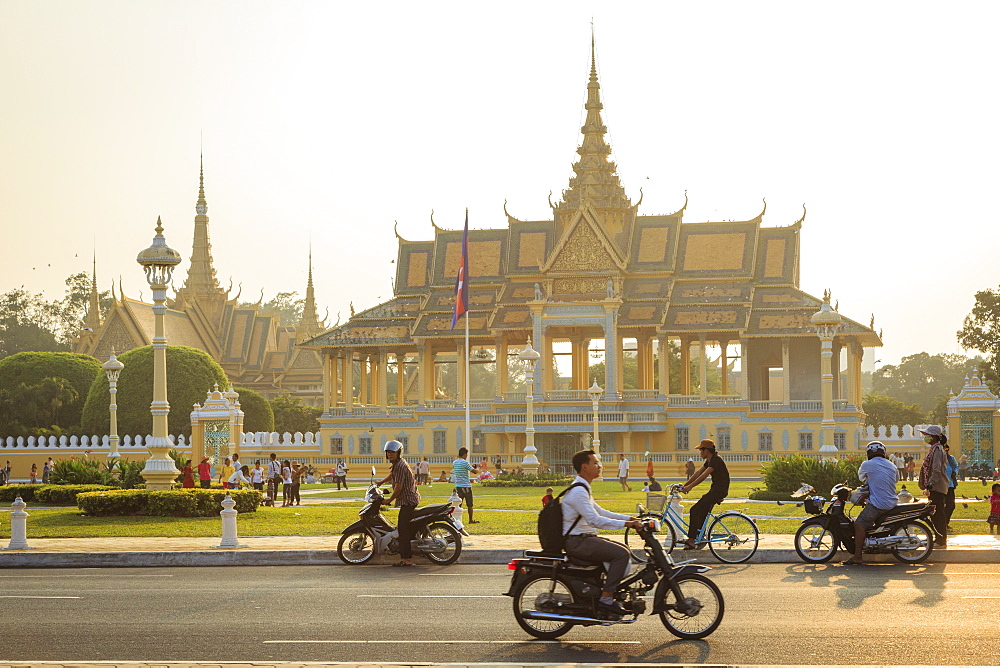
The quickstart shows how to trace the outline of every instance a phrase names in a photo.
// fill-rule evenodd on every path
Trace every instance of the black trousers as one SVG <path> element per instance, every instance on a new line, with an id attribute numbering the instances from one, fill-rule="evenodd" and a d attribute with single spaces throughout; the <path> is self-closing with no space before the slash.
<path id="1" fill-rule="evenodd" d="M 931 503 L 935 505 L 936 509 L 932 519 L 933 524 L 936 530 L 939 535 L 938 540 L 944 540 L 947 533 L 947 525 L 950 514 L 946 509 L 948 505 L 947 493 L 943 493 L 934 491 L 930 491 L 929 496 Z M 952 498 L 951 504 L 954 509 L 954 499 Z"/>
<path id="2" fill-rule="evenodd" d="M 591 562 L 610 562 L 606 577 L 605 586 L 605 591 L 614 591 L 625 575 L 631 556 L 629 549 L 625 545 L 598 536 L 584 535 L 567 535 L 565 542 L 565 549 L 566 553 L 576 558 Z"/>
<path id="3" fill-rule="evenodd" d="M 397 529 L 399 537 L 399 552 L 402 559 L 408 559 L 412 558 L 411 542 L 412 538 L 410 522 L 414 512 L 416 505 L 402 505 L 399 509 Z"/>
<path id="4" fill-rule="evenodd" d="M 946 528 L 949 523 L 956 506 L 955 499 L 955 488 L 949 486 L 948 492 L 945 495 L 943 511 L 945 516 L 944 524 Z"/>
<path id="5" fill-rule="evenodd" d="M 688 538 L 692 540 L 697 540 L 706 518 L 714 506 L 721 502 L 726 498 L 724 493 L 709 491 L 691 507 L 689 521 Z"/>

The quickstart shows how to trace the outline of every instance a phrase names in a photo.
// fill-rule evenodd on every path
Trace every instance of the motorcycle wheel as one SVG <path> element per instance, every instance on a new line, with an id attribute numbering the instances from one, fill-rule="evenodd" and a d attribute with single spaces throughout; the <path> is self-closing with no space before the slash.
<path id="1" fill-rule="evenodd" d="M 920 542 L 920 546 L 914 549 L 906 550 L 893 550 L 893 556 L 899 561 L 905 563 L 918 563 L 928 558 L 933 550 L 934 540 L 933 534 L 928 527 L 921 523 L 917 522 L 910 522 L 896 530 L 893 534 L 895 536 L 909 536 L 918 538 Z"/>
<path id="2" fill-rule="evenodd" d="M 528 619 L 523 616 L 524 611 L 552 612 L 552 610 L 541 610 L 538 605 L 539 599 L 546 595 L 557 597 L 564 603 L 571 603 L 575 602 L 572 591 L 567 583 L 561 578 L 554 578 L 546 576 L 539 576 L 526 581 L 513 593 L 513 612 L 519 626 L 530 635 L 540 639 L 551 640 L 562 636 L 572 628 L 573 624 L 569 622 Z"/>
<path id="3" fill-rule="evenodd" d="M 695 611 L 681 612 L 674 609 L 677 603 L 674 593 L 670 587 L 664 587 L 664 599 L 655 603 L 664 609 L 659 613 L 660 620 L 671 633 L 681 639 L 701 639 L 713 633 L 721 623 L 725 608 L 723 596 L 717 585 L 708 578 L 700 574 L 688 573 L 677 577 L 675 581 L 686 603 L 697 607 Z"/>
<path id="4" fill-rule="evenodd" d="M 795 549 L 799 557 L 807 563 L 826 563 L 833 558 L 837 550 L 837 542 L 829 528 L 816 524 L 807 524 L 800 527 L 795 535 Z"/>
<path id="5" fill-rule="evenodd" d="M 636 532 L 629 528 L 626 528 L 624 538 L 625 545 L 630 549 L 634 561 L 640 563 L 646 563 L 648 560 L 645 549 L 645 542 L 638 536 L 639 543 L 634 546 L 630 545 L 630 536 L 637 536 Z M 661 524 L 660 536 L 662 539 L 661 543 L 664 553 L 668 554 L 672 552 L 678 541 L 676 531 L 671 523 L 664 521 Z"/>
<path id="6" fill-rule="evenodd" d="M 756 553 L 759 541 L 759 532 L 753 521 L 744 515 L 737 513 L 724 513 L 716 518 L 709 527 L 709 536 L 713 538 L 726 537 L 726 540 L 709 542 L 709 548 L 712 553 L 719 561 L 730 564 L 743 563 L 747 561 Z"/>
<path id="7" fill-rule="evenodd" d="M 460 556 L 462 549 L 461 535 L 449 524 L 442 522 L 435 522 L 419 532 L 418 539 L 430 539 L 443 541 L 448 547 L 442 552 L 435 553 L 425 552 L 424 555 L 432 562 L 439 565 L 448 565 L 454 563 Z"/>
<path id="8" fill-rule="evenodd" d="M 374 555 L 374 539 L 369 533 L 360 530 L 343 535 L 338 544 L 337 550 L 339 558 L 345 563 L 358 565 L 366 563 L 372 559 Z"/>

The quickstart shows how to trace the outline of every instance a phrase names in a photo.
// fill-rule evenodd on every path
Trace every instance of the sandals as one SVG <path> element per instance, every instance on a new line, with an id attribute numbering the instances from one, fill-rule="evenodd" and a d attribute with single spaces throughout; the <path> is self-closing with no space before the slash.
<path id="1" fill-rule="evenodd" d="M 857 560 L 855 557 L 852 557 L 842 562 L 842 565 L 866 565 L 866 562 Z"/>
<path id="2" fill-rule="evenodd" d="M 414 563 L 409 563 L 401 560 L 397 562 L 392 564 L 393 567 L 414 567 Z"/>

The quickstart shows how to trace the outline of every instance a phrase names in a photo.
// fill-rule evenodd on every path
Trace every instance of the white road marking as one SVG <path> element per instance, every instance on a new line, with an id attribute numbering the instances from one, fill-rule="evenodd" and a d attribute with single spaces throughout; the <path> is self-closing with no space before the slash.
<path id="1" fill-rule="evenodd" d="M 615 641 L 611 640 L 589 641 L 584 641 L 534 640 L 470 640 L 465 639 L 461 640 L 264 640 L 263 644 L 542 644 L 566 644 L 577 645 L 584 644 L 588 645 L 597 644 L 641 644 L 641 641 L 629 640 Z"/>
<path id="2" fill-rule="evenodd" d="M 500 577 L 509 578 L 510 576 L 508 572 L 504 572 L 500 573 L 433 573 L 419 573 L 418 576 L 435 576 L 458 577 Z"/>
<path id="3" fill-rule="evenodd" d="M 436 598 L 506 598 L 505 596 L 499 595 L 454 595 L 450 594 L 446 595 L 383 595 L 361 594 L 357 598 L 413 598 L 417 599 Z"/>
<path id="4" fill-rule="evenodd" d="M 965 599 L 1000 599 L 1000 596 L 963 596 L 960 598 Z"/>
<path id="5" fill-rule="evenodd" d="M 46 579 L 73 578 L 107 578 L 107 575 L 103 574 L 94 573 L 91 574 L 57 575 L 35 575 L 31 574 L 19 575 L 0 575 L 0 578 L 42 578 Z M 176 576 L 170 574 L 144 574 L 142 578 L 159 577 L 171 578 Z"/>
<path id="6" fill-rule="evenodd" d="M 19 599 L 80 599 L 80 596 L 44 596 L 22 595 L 0 595 L 0 598 Z"/>

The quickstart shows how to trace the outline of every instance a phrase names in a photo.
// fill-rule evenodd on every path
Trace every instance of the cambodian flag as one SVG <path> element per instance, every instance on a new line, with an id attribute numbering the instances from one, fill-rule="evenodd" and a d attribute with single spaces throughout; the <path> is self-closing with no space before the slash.
<path id="1" fill-rule="evenodd" d="M 468 211 L 466 211 L 466 215 L 462 241 L 461 261 L 457 272 L 455 288 L 455 308 L 451 328 L 453 330 L 460 316 L 466 313 L 468 309 L 469 298 L 468 275 Z"/>

